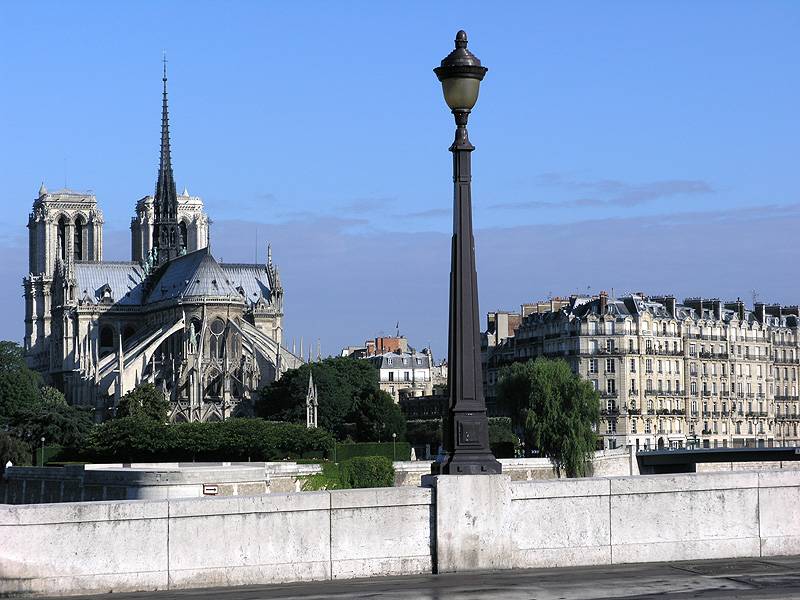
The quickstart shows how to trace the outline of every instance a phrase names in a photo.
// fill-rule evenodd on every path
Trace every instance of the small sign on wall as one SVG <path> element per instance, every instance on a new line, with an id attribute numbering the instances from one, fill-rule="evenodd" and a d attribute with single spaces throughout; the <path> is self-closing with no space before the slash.
<path id="1" fill-rule="evenodd" d="M 219 489 L 217 484 L 203 484 L 203 495 L 218 495 Z"/>

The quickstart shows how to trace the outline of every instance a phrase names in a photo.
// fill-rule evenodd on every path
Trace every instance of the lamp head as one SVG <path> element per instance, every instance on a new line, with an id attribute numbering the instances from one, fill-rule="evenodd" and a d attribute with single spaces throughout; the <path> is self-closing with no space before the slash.
<path id="1" fill-rule="evenodd" d="M 452 111 L 470 111 L 476 103 L 478 97 L 480 83 L 488 69 L 482 66 L 480 60 L 467 49 L 467 33 L 461 30 L 456 34 L 455 49 L 441 61 L 441 65 L 433 70 L 442 84 L 445 101 Z"/>

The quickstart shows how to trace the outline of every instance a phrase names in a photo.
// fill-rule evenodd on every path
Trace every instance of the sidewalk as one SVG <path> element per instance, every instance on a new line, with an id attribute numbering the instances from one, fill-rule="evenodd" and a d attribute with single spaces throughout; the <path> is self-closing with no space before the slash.
<path id="1" fill-rule="evenodd" d="M 522 600 L 665 599 L 672 600 L 694 598 L 721 600 L 747 599 L 800 600 L 800 557 L 724 560 L 550 569 L 397 577 L 245 587 L 116 594 L 110 595 L 70 597 L 98 600 L 245 600 L 292 599 L 315 600 L 324 598 L 386 600 L 478 600 L 489 599 Z"/>

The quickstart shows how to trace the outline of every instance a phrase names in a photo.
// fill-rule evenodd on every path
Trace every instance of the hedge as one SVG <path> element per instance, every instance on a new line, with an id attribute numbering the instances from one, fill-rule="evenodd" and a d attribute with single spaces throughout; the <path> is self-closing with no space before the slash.
<path id="1" fill-rule="evenodd" d="M 91 432 L 84 448 L 63 458 L 103 462 L 125 462 L 150 461 L 154 462 L 197 461 L 275 461 L 287 459 L 327 456 L 333 445 L 333 437 L 322 428 L 308 429 L 302 424 L 269 422 L 261 419 L 235 418 L 220 422 L 164 424 L 140 417 L 126 417 L 109 421 L 98 426 Z"/>
<path id="2" fill-rule="evenodd" d="M 343 461 L 351 458 L 365 456 L 381 456 L 389 459 L 390 461 L 395 459 L 395 451 L 397 461 L 406 461 L 410 460 L 411 448 L 411 444 L 404 441 L 378 443 L 372 442 L 336 444 L 336 461 Z"/>
<path id="3" fill-rule="evenodd" d="M 348 488 L 365 488 L 390 487 L 394 486 L 395 472 L 391 459 L 381 456 L 357 456 L 340 464 L 341 482 Z"/>
<path id="4" fill-rule="evenodd" d="M 519 442 L 513 431 L 510 418 L 506 417 L 488 417 L 490 447 L 497 458 L 514 458 L 515 448 Z M 432 452 L 436 452 L 442 440 L 442 419 L 430 419 L 428 420 L 411 420 L 407 422 L 407 432 L 406 436 L 410 443 L 417 446 L 430 445 Z"/>

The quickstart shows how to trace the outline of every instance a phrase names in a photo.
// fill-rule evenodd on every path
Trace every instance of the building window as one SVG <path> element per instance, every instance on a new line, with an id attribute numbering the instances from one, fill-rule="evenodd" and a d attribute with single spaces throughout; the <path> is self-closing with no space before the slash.
<path id="1" fill-rule="evenodd" d="M 636 371 L 636 360 L 634 359 L 630 359 L 630 371 L 631 373 L 635 373 Z"/>
<path id="2" fill-rule="evenodd" d="M 607 373 L 615 373 L 615 359 L 606 359 L 606 363 L 605 367 Z"/>
<path id="3" fill-rule="evenodd" d="M 614 394 L 616 390 L 615 387 L 615 380 L 613 379 L 608 379 L 606 382 L 606 390 L 608 394 Z"/>
<path id="4" fill-rule="evenodd" d="M 404 374 L 404 381 L 410 381 L 410 375 L 409 371 L 405 371 Z"/>
<path id="5" fill-rule="evenodd" d="M 596 359 L 589 359 L 588 371 L 591 375 L 598 372 L 598 360 Z"/>
<path id="6" fill-rule="evenodd" d="M 646 359 L 646 371 L 647 373 L 651 373 L 653 372 L 652 365 L 652 359 Z"/>
<path id="7" fill-rule="evenodd" d="M 388 374 L 388 380 L 390 381 L 394 381 L 394 373 L 393 371 L 389 371 Z"/>

